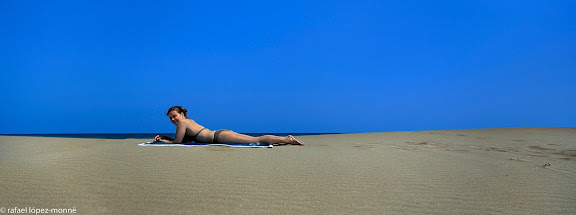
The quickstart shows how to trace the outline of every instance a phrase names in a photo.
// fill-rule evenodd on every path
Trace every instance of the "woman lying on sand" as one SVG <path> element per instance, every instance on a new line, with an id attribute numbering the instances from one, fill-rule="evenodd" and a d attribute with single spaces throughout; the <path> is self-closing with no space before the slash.
<path id="1" fill-rule="evenodd" d="M 185 143 L 195 141 L 195 142 L 210 143 L 253 143 L 258 142 L 266 144 L 283 144 L 304 145 L 304 144 L 291 135 L 284 137 L 269 135 L 265 135 L 257 137 L 241 134 L 225 129 L 221 129 L 216 131 L 212 131 L 200 125 L 190 118 L 187 117 L 187 110 L 180 106 L 173 106 L 168 110 L 167 115 L 170 118 L 171 122 L 177 126 L 175 137 L 174 139 L 167 137 L 158 135 L 154 138 L 154 142 L 177 143 Z"/>

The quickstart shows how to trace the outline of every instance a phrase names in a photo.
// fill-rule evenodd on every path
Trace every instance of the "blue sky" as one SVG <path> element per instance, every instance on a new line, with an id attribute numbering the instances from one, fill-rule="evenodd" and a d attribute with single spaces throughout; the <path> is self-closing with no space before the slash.
<path id="1" fill-rule="evenodd" d="M 9 0 L 0 2 L 0 89 L 4 102 L 0 109 L 0 133 L 142 133 L 173 132 L 175 128 L 165 116 L 165 111 L 174 104 L 188 108 L 190 117 L 210 129 L 228 128 L 240 132 L 360 132 L 515 127 L 576 127 L 576 3 L 572 1 L 418 1 L 197 1 L 23 1 Z"/>

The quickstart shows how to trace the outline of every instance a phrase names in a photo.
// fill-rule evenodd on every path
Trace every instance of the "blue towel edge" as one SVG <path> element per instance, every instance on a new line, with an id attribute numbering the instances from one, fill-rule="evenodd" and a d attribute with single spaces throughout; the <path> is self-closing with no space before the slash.
<path id="1" fill-rule="evenodd" d="M 235 144 L 222 144 L 202 143 L 162 143 L 147 142 L 138 144 L 140 146 L 181 146 L 188 147 L 209 146 L 223 146 L 239 148 L 271 148 L 274 146 L 272 145 L 268 145 L 260 143 L 257 143 L 258 145 Z"/>

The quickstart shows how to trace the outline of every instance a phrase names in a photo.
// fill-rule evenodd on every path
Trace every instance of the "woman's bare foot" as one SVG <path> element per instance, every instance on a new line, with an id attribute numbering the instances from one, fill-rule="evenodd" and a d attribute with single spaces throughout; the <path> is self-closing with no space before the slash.
<path id="1" fill-rule="evenodd" d="M 301 145 L 304 146 L 305 144 L 299 141 L 294 137 L 292 135 L 288 135 L 287 138 L 289 142 L 289 144 L 297 145 Z"/>

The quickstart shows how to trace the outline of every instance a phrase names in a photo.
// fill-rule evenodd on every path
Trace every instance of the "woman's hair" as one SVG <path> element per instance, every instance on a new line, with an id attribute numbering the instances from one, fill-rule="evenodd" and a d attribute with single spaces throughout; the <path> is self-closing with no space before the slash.
<path id="1" fill-rule="evenodd" d="M 180 106 L 174 106 L 170 108 L 166 113 L 167 116 L 170 112 L 175 110 L 176 111 L 179 113 L 183 113 L 186 118 L 188 118 L 187 115 L 187 110 L 184 108 Z"/>

